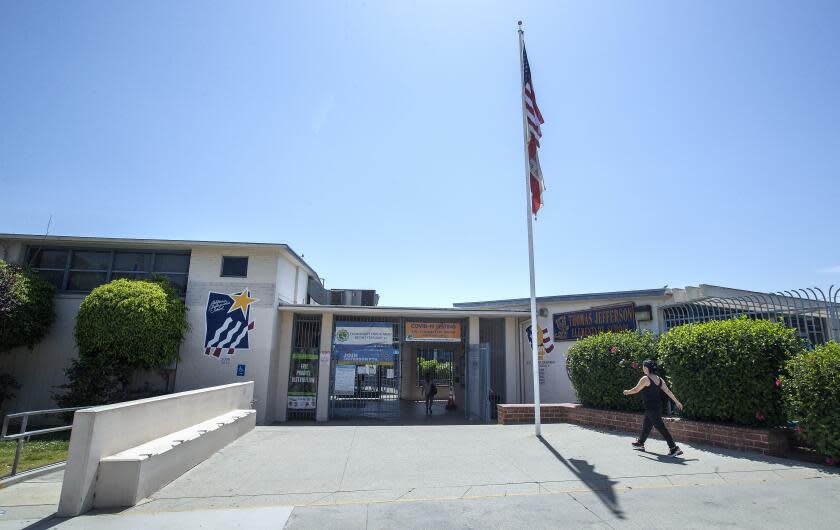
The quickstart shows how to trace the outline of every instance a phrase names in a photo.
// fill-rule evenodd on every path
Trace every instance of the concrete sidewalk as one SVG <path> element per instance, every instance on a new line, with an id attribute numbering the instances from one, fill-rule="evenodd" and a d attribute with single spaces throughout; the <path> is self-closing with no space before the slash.
<path id="1" fill-rule="evenodd" d="M 630 436 L 601 432 L 572 425 L 544 425 L 544 441 L 533 437 L 532 426 L 463 425 L 431 426 L 348 426 L 336 425 L 259 427 L 136 506 L 118 513 L 90 515 L 68 520 L 49 519 L 58 499 L 57 489 L 50 505 L 46 488 L 35 498 L 37 486 L 16 490 L 23 483 L 0 492 L 1 528 L 158 528 L 166 521 L 166 526 L 214 528 L 222 519 L 248 521 L 248 528 L 290 528 L 501 527 L 605 526 L 610 527 L 690 527 L 729 526 L 770 528 L 783 526 L 829 528 L 835 523 L 829 507 L 840 494 L 840 482 L 835 471 L 797 462 L 730 451 L 684 446 L 685 456 L 677 460 L 665 457 L 665 443 L 654 439 L 647 444 L 654 453 L 636 453 L 629 448 Z"/>

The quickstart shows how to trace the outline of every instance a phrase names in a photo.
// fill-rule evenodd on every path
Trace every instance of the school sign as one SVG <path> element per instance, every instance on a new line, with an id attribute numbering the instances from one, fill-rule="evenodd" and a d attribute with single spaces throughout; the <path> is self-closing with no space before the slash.
<path id="1" fill-rule="evenodd" d="M 621 305 L 589 310 L 577 311 L 553 314 L 554 341 L 569 341 L 608 331 L 623 331 L 636 329 L 635 310 L 635 303 Z"/>

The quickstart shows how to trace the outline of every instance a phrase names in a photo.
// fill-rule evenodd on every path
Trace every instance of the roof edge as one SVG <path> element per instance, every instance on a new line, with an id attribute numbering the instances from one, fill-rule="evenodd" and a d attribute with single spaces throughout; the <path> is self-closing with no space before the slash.
<path id="1" fill-rule="evenodd" d="M 669 290 L 666 286 L 662 288 L 621 291 L 593 293 L 585 293 L 536 297 L 537 302 L 550 302 L 567 301 L 588 300 L 611 299 L 633 297 L 646 297 L 665 296 Z M 530 298 L 520 298 L 516 299 L 509 299 L 486 301 L 454 303 L 452 307 L 459 308 L 469 308 L 488 307 L 511 306 L 521 305 L 530 303 Z"/>

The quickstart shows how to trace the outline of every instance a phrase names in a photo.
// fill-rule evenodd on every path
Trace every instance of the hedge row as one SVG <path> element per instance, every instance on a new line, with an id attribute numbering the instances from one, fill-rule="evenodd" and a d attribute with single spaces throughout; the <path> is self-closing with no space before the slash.
<path id="1" fill-rule="evenodd" d="M 755 426 L 780 427 L 792 419 L 804 439 L 829 458 L 840 462 L 840 345 L 832 342 L 808 352 L 794 330 L 780 323 L 743 318 L 685 325 L 671 329 L 657 340 L 652 334 L 635 332 L 605 333 L 581 339 L 570 348 L 567 355 L 567 369 L 581 403 L 588 406 L 620 410 L 642 410 L 638 396 L 624 397 L 621 390 L 632 388 L 643 374 L 641 364 L 645 358 L 653 359 L 662 366 L 664 376 L 672 390 L 685 406 L 683 413 L 688 418 Z"/>

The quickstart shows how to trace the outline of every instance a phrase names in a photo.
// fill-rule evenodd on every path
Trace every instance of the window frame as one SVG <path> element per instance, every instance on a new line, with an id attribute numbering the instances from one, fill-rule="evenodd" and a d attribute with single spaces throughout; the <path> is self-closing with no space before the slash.
<path id="1" fill-rule="evenodd" d="M 249 256 L 230 256 L 222 255 L 220 265 L 220 277 L 227 278 L 248 278 L 249 260 Z M 225 259 L 245 259 L 245 275 L 225 274 Z"/>
<path id="2" fill-rule="evenodd" d="M 191 257 L 191 250 L 146 249 L 105 247 L 85 247 L 41 245 L 28 245 L 25 253 L 27 266 L 32 259 L 34 252 L 47 250 L 62 251 L 67 252 L 63 269 L 48 267 L 41 268 L 33 265 L 32 270 L 37 272 L 42 270 L 46 271 L 63 272 L 61 284 L 57 289 L 58 293 L 75 294 L 85 294 L 91 292 L 90 290 L 69 289 L 69 282 L 70 274 L 74 272 L 81 272 L 106 273 L 105 283 L 112 281 L 114 274 L 132 274 L 145 279 L 149 279 L 155 274 L 162 276 L 173 275 L 183 276 L 185 280 L 183 298 L 186 293 L 186 284 L 189 278 L 189 269 Z M 76 269 L 72 267 L 72 261 L 75 252 L 106 252 L 110 253 L 107 270 L 99 269 Z M 118 253 L 151 254 L 148 271 L 124 271 L 115 269 L 115 260 Z M 156 256 L 160 255 L 184 255 L 188 258 L 186 272 L 174 271 L 155 271 Z"/>

